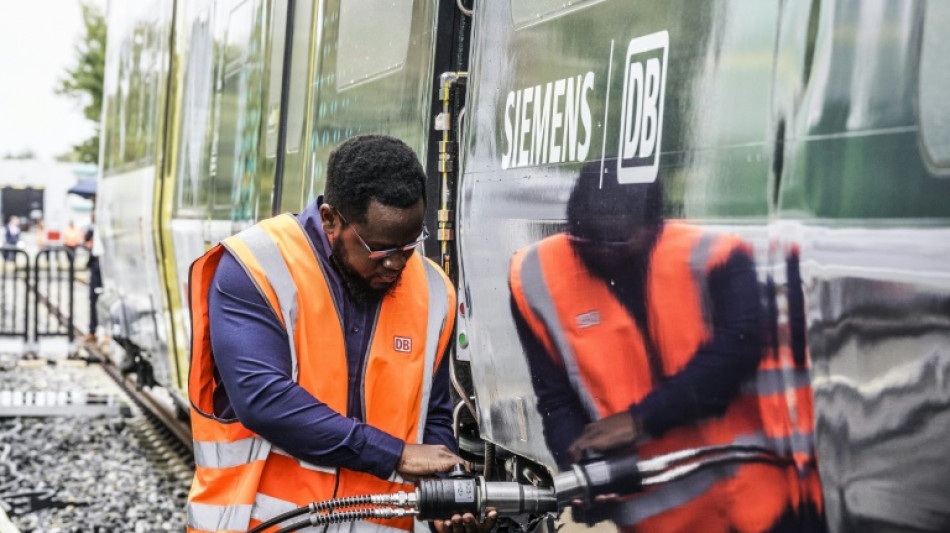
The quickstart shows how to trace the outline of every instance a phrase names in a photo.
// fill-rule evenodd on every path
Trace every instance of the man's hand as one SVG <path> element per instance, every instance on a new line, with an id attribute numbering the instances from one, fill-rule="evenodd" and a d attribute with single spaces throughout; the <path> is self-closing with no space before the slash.
<path id="1" fill-rule="evenodd" d="M 432 522 L 439 533 L 486 533 L 493 529 L 496 523 L 498 514 L 494 508 L 488 508 L 486 511 L 486 519 L 482 522 L 478 521 L 473 514 L 469 513 L 462 515 L 455 514 L 448 520 L 439 520 Z"/>
<path id="2" fill-rule="evenodd" d="M 588 449 L 597 452 L 605 452 L 619 448 L 631 446 L 640 435 L 639 426 L 629 411 L 623 411 L 586 425 L 582 433 L 568 449 L 575 463 L 581 460 L 583 451 Z"/>
<path id="3" fill-rule="evenodd" d="M 407 443 L 396 467 L 396 471 L 405 481 L 414 482 L 421 477 L 430 476 L 436 473 L 449 471 L 455 464 L 466 463 L 463 459 L 452 453 L 449 449 L 442 445 L 411 444 Z"/>

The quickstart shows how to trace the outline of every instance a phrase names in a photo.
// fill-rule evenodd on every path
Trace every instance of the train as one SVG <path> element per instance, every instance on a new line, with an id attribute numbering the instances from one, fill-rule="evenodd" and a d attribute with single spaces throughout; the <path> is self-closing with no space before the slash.
<path id="1" fill-rule="evenodd" d="M 103 245 L 100 314 L 120 360 L 144 385 L 165 387 L 185 414 L 189 335 L 187 284 L 190 263 L 222 239 L 274 214 L 299 211 L 322 192 L 327 155 L 340 141 L 361 133 L 393 134 L 416 150 L 428 173 L 426 225 L 434 230 L 423 250 L 454 279 L 460 297 L 452 369 L 460 450 L 502 478 L 543 483 L 557 468 L 543 437 L 542 420 L 509 303 L 508 268 L 513 252 L 565 228 L 565 206 L 581 166 L 594 161 L 614 165 L 628 183 L 664 182 L 664 214 L 715 231 L 731 232 L 750 244 L 777 336 L 807 352 L 814 407 L 814 437 L 827 526 L 831 532 L 950 531 L 950 468 L 945 443 L 950 441 L 950 105 L 944 92 L 950 77 L 950 4 L 929 0 L 481 0 L 145 0 L 110 1 L 96 226 Z"/>

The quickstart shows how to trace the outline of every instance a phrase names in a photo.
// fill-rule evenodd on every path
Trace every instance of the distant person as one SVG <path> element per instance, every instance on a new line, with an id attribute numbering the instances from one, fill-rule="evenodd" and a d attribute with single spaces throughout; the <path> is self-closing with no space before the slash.
<path id="1" fill-rule="evenodd" d="M 74 222 L 70 220 L 63 234 L 63 243 L 69 250 L 74 251 L 83 241 L 83 232 L 75 226 Z"/>
<path id="2" fill-rule="evenodd" d="M 8 221 L 5 227 L 5 247 L 17 247 L 19 244 L 21 230 L 19 217 L 15 216 L 11 216 Z M 11 251 L 4 251 L 4 257 L 6 261 L 11 261 L 15 259 L 15 252 Z"/>
<path id="3" fill-rule="evenodd" d="M 84 246 L 89 253 L 89 257 L 87 265 L 89 272 L 89 327 L 87 335 L 83 339 L 85 342 L 97 342 L 96 332 L 98 324 L 96 308 L 98 298 L 102 283 L 99 261 L 100 249 L 100 242 L 98 237 L 95 233 L 95 213 L 93 212 L 91 221 L 86 230 L 83 240 Z"/>
<path id="4" fill-rule="evenodd" d="M 47 236 L 45 228 L 45 222 L 41 219 L 36 222 L 35 230 L 36 232 L 36 243 L 37 249 L 41 249 L 46 246 L 47 242 Z"/>

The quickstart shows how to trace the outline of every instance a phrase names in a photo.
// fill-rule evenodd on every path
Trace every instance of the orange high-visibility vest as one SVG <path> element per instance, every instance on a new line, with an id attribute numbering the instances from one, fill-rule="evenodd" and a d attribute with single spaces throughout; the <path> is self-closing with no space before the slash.
<path id="1" fill-rule="evenodd" d="M 68 226 L 64 232 L 63 237 L 63 244 L 68 247 L 75 247 L 79 245 L 82 241 L 83 237 L 83 233 L 80 229 L 73 226 Z"/>
<path id="2" fill-rule="evenodd" d="M 623 411 L 644 398 L 658 384 L 654 383 L 644 338 L 638 325 L 604 282 L 590 274 L 575 253 L 567 236 L 560 233 L 514 254 L 509 281 L 515 303 L 532 331 L 566 375 L 592 421 Z M 674 532 L 685 531 L 758 533 L 765 531 L 787 511 L 798 509 L 800 489 L 797 470 L 762 464 L 730 465 L 705 470 L 681 479 L 651 488 L 619 505 L 614 521 L 626 531 Z M 733 236 L 715 236 L 688 225 L 668 222 L 657 239 L 648 268 L 645 294 L 651 336 L 661 360 L 661 376 L 670 376 L 682 370 L 711 335 L 711 315 L 706 287 L 708 273 L 744 244 Z M 763 411 L 783 408 L 787 390 L 810 400 L 811 392 L 807 374 L 794 376 L 770 358 L 720 417 L 711 417 L 696 424 L 677 428 L 639 444 L 637 452 L 644 458 L 679 450 L 732 443 L 764 446 L 785 457 L 812 451 L 812 427 L 790 428 L 787 416 Z"/>
<path id="3" fill-rule="evenodd" d="M 230 252 L 247 270 L 287 331 L 292 357 L 293 376 L 300 386 L 341 414 L 347 412 L 347 368 L 342 323 L 322 269 L 305 232 L 293 215 L 282 215 L 264 221 L 224 241 L 192 264 L 190 290 L 193 332 L 189 388 L 196 468 L 188 506 L 188 531 L 244 531 L 275 516 L 309 503 L 339 497 L 414 489 L 395 474 L 388 481 L 345 468 L 334 469 L 297 460 L 243 426 L 238 419 L 223 420 L 214 416 L 212 395 L 215 387 L 213 354 L 211 349 L 207 297 L 212 278 L 222 254 Z M 402 274 L 400 284 L 382 299 L 364 370 L 362 402 L 365 422 L 409 443 L 422 442 L 433 375 L 453 332 L 455 293 L 446 275 L 429 260 L 413 253 Z M 413 520 L 407 519 L 358 523 L 360 531 L 395 531 L 413 529 Z M 346 531 L 352 524 L 331 525 L 331 531 Z"/>

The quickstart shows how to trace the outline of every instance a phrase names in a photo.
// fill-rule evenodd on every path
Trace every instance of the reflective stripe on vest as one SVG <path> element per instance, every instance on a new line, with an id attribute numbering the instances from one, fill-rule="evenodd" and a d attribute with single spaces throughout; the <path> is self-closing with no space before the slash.
<path id="1" fill-rule="evenodd" d="M 186 524 L 189 529 L 199 531 L 246 531 L 251 520 L 263 522 L 271 518 L 298 508 L 295 503 L 282 500 L 259 493 L 253 506 L 247 505 L 240 505 L 228 507 L 202 504 L 192 502 L 188 504 Z M 358 521 L 324 526 L 326 533 L 348 533 L 352 532 L 367 533 L 405 533 L 402 529 L 366 521 Z M 429 532 L 428 526 L 417 521 L 416 531 Z M 293 518 L 294 521 L 301 520 L 303 516 Z M 287 526 L 290 520 L 280 524 Z"/>
<path id="2" fill-rule="evenodd" d="M 268 279 L 280 303 L 280 311 L 287 334 L 291 356 L 292 372 L 293 381 L 298 381 L 298 366 L 294 334 L 297 316 L 297 289 L 286 263 L 282 258 L 279 248 L 265 231 L 259 225 L 254 225 L 235 236 L 247 245 L 254 257 L 265 271 Z M 228 248 L 234 257 L 239 257 L 234 251 Z M 255 280 L 254 276 L 248 271 L 249 279 Z M 242 268 L 246 268 L 243 262 L 238 261 Z M 226 240 L 223 244 L 228 247 Z"/>
<path id="3" fill-rule="evenodd" d="M 194 530 L 205 531 L 245 531 L 251 518 L 252 505 L 233 505 L 228 507 L 189 502 L 187 508 L 187 527 Z"/>
<path id="4" fill-rule="evenodd" d="M 252 519 L 262 522 L 276 516 L 299 508 L 296 503 L 258 493 L 253 505 L 235 505 L 229 506 L 213 505 L 189 502 L 188 508 L 187 527 L 202 531 L 219 531 L 224 530 L 245 531 Z"/>
<path id="5" fill-rule="evenodd" d="M 591 420 L 599 419 L 600 415 L 593 398 L 582 380 L 579 366 L 572 349 L 560 325 L 554 302 L 544 280 L 544 275 L 541 265 L 537 246 L 532 246 L 525 253 L 521 267 L 521 282 L 527 303 L 544 325 L 551 339 L 562 358 L 568 378 L 573 388 L 580 398 L 580 402 Z"/>
<path id="6" fill-rule="evenodd" d="M 250 463 L 256 460 L 262 460 L 266 459 L 265 449 L 270 449 L 270 443 L 258 437 L 252 437 L 232 442 L 211 442 L 193 441 L 195 463 L 197 467 L 223 469 Z"/>
<path id="7" fill-rule="evenodd" d="M 429 292 L 429 318 L 425 343 L 425 369 L 434 369 L 440 341 L 440 334 L 449 318 L 449 299 L 446 287 L 436 266 L 428 261 L 423 261 Z M 423 382 L 421 404 L 422 408 L 420 414 L 417 435 L 417 442 L 422 442 L 427 418 L 428 406 L 431 394 L 433 372 L 424 372 L 423 377 Z M 433 320 L 433 317 L 440 317 L 440 320 Z"/>

